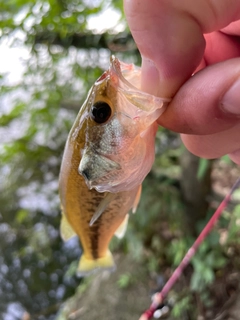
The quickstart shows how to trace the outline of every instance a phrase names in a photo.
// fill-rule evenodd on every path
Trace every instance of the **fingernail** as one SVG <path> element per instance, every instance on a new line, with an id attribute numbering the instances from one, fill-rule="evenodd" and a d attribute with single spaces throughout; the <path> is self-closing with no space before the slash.
<path id="1" fill-rule="evenodd" d="M 142 69 L 141 86 L 142 90 L 153 95 L 156 95 L 157 97 L 159 85 L 159 74 L 157 69 L 153 61 L 147 58 L 143 57 L 142 58 Z"/>
<path id="2" fill-rule="evenodd" d="M 240 79 L 238 79 L 229 89 L 225 94 L 220 102 L 221 106 L 221 109 L 225 112 L 231 115 L 240 116 Z"/>

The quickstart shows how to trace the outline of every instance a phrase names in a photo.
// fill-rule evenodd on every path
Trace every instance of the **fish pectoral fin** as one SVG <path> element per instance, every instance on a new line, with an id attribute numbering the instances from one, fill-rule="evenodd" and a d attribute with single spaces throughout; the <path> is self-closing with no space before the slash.
<path id="1" fill-rule="evenodd" d="M 139 203 L 141 195 L 142 187 L 142 185 L 140 185 L 135 198 L 132 209 L 132 212 L 135 213 L 137 209 L 137 207 Z"/>
<path id="2" fill-rule="evenodd" d="M 61 238 L 65 241 L 69 240 L 71 238 L 76 235 L 75 231 L 73 230 L 66 217 L 64 213 L 62 213 L 62 216 L 60 226 L 60 232 Z"/>
<path id="3" fill-rule="evenodd" d="M 115 232 L 115 236 L 120 239 L 123 238 L 127 229 L 128 222 L 129 216 L 129 214 L 127 214 L 124 219 L 123 221 Z"/>
<path id="4" fill-rule="evenodd" d="M 91 227 L 94 223 L 102 214 L 111 202 L 117 195 L 118 194 L 112 193 L 107 193 L 107 195 L 102 199 L 97 208 L 89 224 Z"/>
<path id="5" fill-rule="evenodd" d="M 100 269 L 104 269 L 112 271 L 116 270 L 115 269 L 115 265 L 113 257 L 110 251 L 108 250 L 105 256 L 97 259 L 90 259 L 86 258 L 85 254 L 83 253 L 80 259 L 79 264 L 77 271 L 77 275 L 80 277 L 84 277 L 89 275 L 95 272 Z"/>

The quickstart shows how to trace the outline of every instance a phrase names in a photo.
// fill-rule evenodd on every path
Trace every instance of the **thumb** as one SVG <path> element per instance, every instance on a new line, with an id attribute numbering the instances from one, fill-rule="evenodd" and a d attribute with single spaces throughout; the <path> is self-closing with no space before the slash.
<path id="1" fill-rule="evenodd" d="M 151 0 L 151 4 L 145 0 L 125 0 L 124 4 L 126 16 L 133 36 L 142 56 L 142 89 L 152 94 L 167 97 L 172 97 L 183 83 L 190 77 L 199 64 L 203 56 L 205 48 L 205 41 L 202 33 L 208 33 L 225 27 L 231 22 L 237 20 L 240 16 L 240 1 L 236 0 L 231 0 L 227 1 L 223 0 L 214 1 L 204 0 L 187 1 L 171 0 Z"/>

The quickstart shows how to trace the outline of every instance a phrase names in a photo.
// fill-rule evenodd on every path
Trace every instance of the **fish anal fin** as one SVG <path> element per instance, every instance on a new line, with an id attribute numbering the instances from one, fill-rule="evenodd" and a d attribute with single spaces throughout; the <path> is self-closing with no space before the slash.
<path id="1" fill-rule="evenodd" d="M 64 213 L 62 213 L 62 216 L 60 226 L 60 232 L 61 238 L 65 241 L 66 241 L 75 236 L 76 236 L 76 234 L 74 230 L 73 230 L 66 217 Z"/>
<path id="2" fill-rule="evenodd" d="M 123 238 L 127 229 L 128 222 L 129 216 L 129 214 L 127 214 L 124 219 L 123 221 L 115 232 L 115 236 L 120 239 Z"/>
<path id="3" fill-rule="evenodd" d="M 88 276 L 93 273 L 101 269 L 105 269 L 110 271 L 114 271 L 115 269 L 115 265 L 113 257 L 110 251 L 108 250 L 105 256 L 97 259 L 90 259 L 86 258 L 85 254 L 83 253 L 80 259 L 79 264 L 77 271 L 77 276 L 82 277 Z"/>
<path id="4" fill-rule="evenodd" d="M 140 185 L 135 198 L 132 209 L 132 212 L 135 213 L 137 209 L 137 207 L 139 203 L 141 195 L 142 187 L 142 185 Z"/>

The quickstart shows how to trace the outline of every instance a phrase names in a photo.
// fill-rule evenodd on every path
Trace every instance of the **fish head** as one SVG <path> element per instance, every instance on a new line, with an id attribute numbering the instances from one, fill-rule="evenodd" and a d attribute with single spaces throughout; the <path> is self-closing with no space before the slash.
<path id="1" fill-rule="evenodd" d="M 90 189 L 94 188 L 99 192 L 117 192 L 130 190 L 139 185 L 150 170 L 154 159 L 154 141 L 156 130 L 156 120 L 164 110 L 167 100 L 152 96 L 139 90 L 141 74 L 141 69 L 131 64 L 126 64 L 121 62 L 113 56 L 110 62 L 110 67 L 95 83 L 90 91 L 82 109 L 79 123 L 84 123 L 81 130 L 85 141 L 83 147 L 80 151 L 81 155 L 78 171 L 84 178 L 87 185 Z"/>

